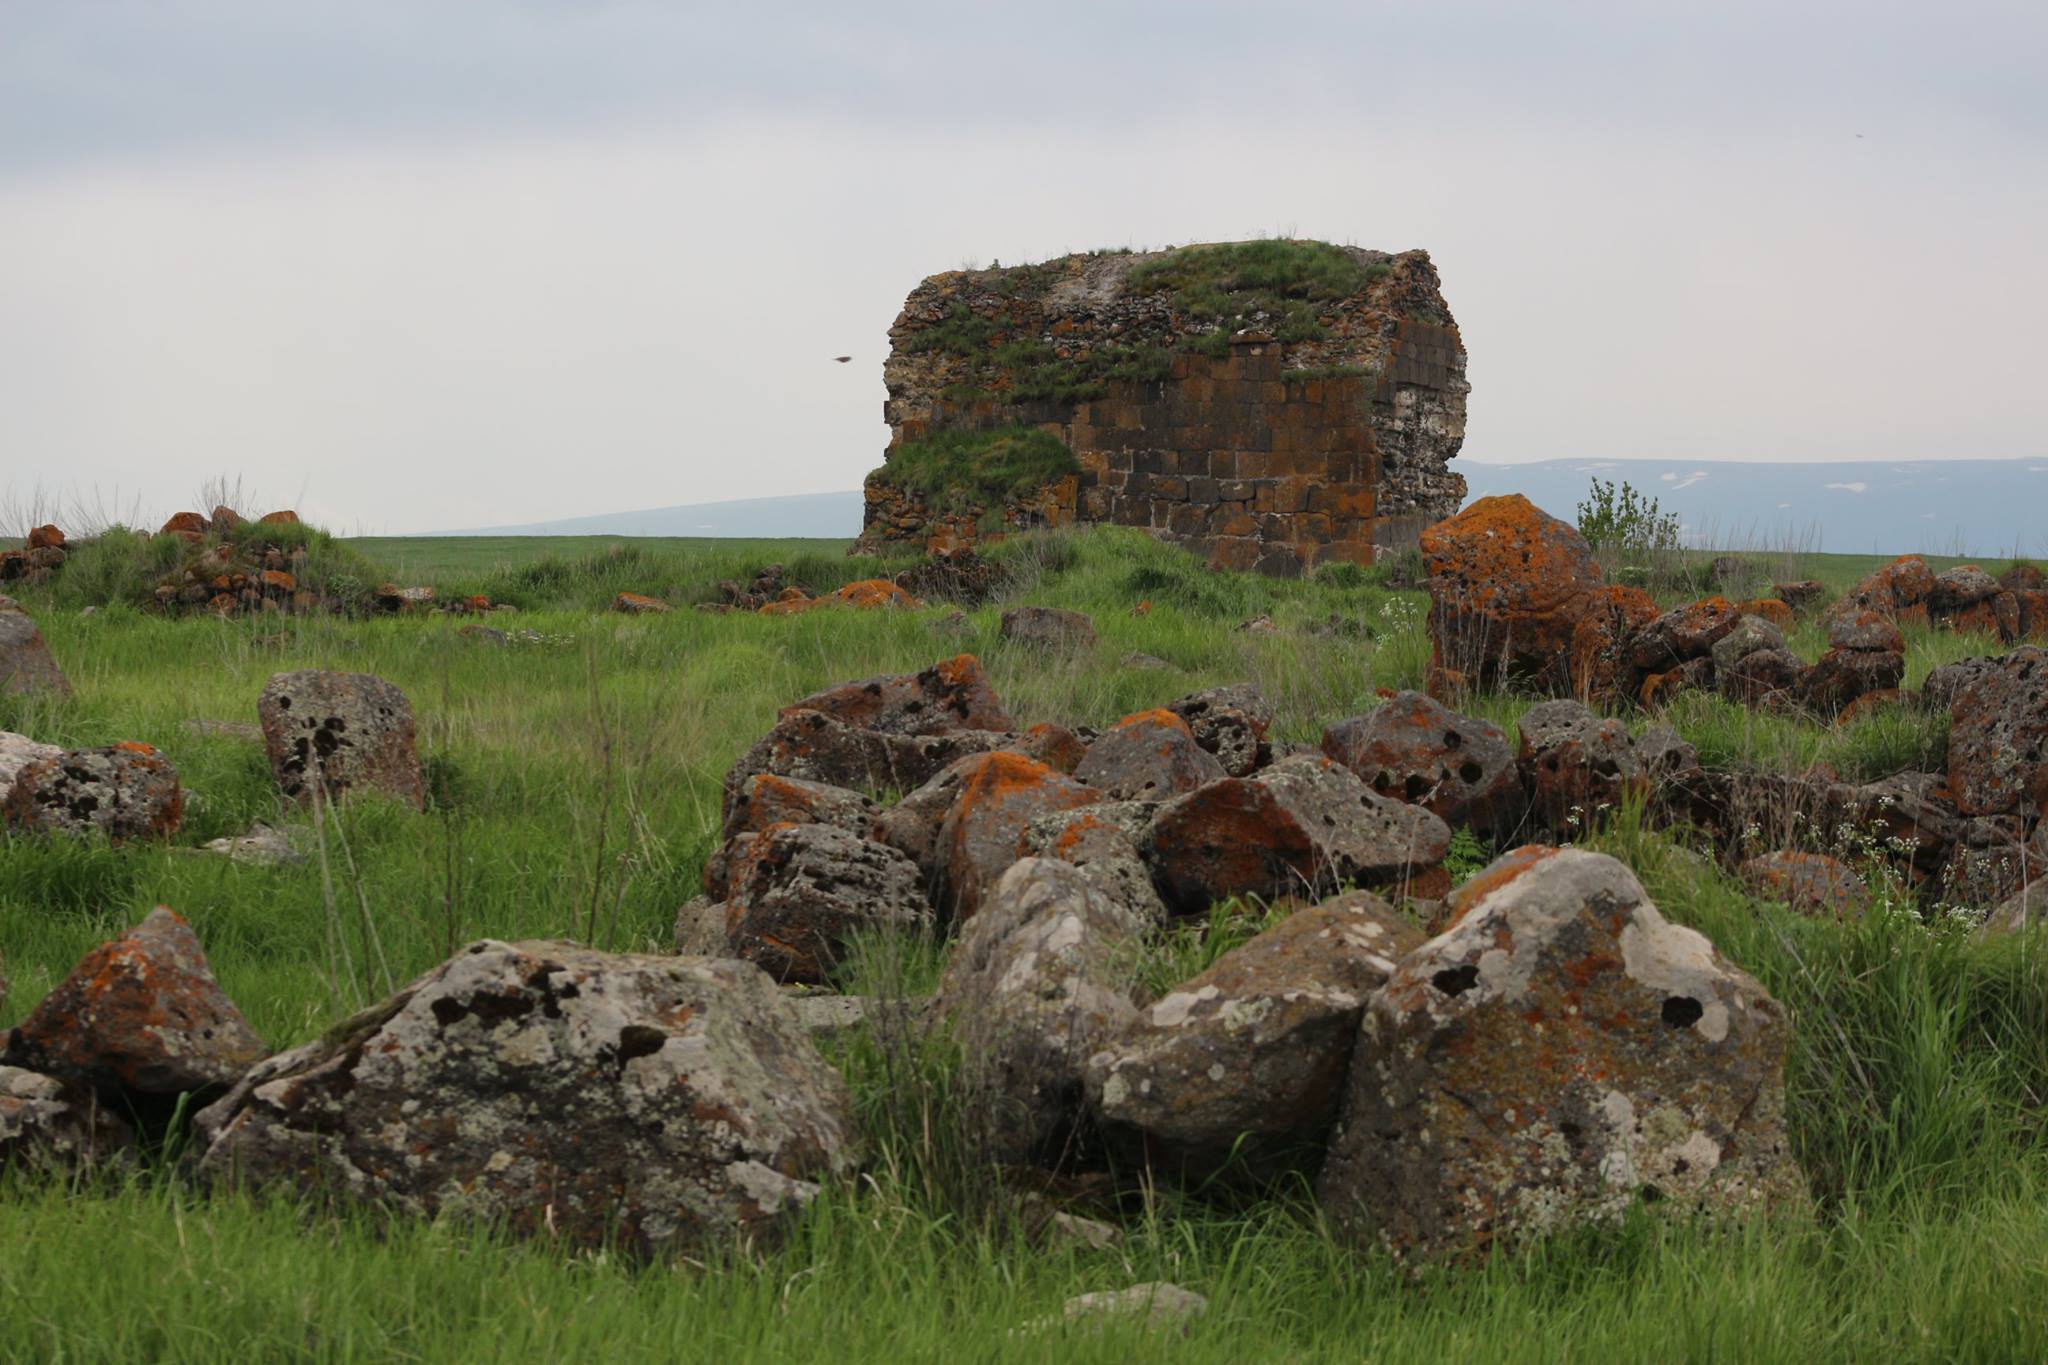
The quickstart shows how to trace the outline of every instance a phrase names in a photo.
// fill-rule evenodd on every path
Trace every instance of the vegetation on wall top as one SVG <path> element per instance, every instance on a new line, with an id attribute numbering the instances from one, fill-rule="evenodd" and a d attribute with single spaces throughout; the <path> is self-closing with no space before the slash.
<path id="1" fill-rule="evenodd" d="M 983 431 L 947 430 L 901 445 L 891 452 L 887 464 L 870 476 L 879 482 L 920 493 L 941 512 L 963 511 L 972 504 L 992 505 L 1044 486 L 1079 470 L 1072 451 L 1056 436 L 1040 428 L 1018 423 Z"/>

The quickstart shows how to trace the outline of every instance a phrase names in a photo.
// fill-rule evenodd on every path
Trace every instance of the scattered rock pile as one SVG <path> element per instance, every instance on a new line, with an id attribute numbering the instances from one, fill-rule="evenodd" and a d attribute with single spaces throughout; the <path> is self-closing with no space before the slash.
<path id="1" fill-rule="evenodd" d="M 68 558 L 67 540 L 64 532 L 52 523 L 30 529 L 21 550 L 0 550 L 0 583 L 19 581 L 29 586 L 46 585 Z"/>

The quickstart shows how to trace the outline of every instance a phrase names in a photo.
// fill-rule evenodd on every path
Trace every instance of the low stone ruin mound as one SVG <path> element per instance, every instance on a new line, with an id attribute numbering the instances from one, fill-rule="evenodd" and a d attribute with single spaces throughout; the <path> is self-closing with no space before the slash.
<path id="1" fill-rule="evenodd" d="M 0 583 L 19 581 L 27 587 L 47 584 L 68 559 L 67 539 L 64 532 L 53 523 L 31 528 L 26 537 L 22 549 L 0 550 Z"/>

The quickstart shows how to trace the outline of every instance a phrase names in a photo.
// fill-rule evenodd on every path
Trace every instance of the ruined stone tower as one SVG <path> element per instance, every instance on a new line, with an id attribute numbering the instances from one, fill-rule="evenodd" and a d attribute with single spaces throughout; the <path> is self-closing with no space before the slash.
<path id="1" fill-rule="evenodd" d="M 940 273 L 919 284 L 891 329 L 885 414 L 893 433 L 885 464 L 868 478 L 863 546 L 901 540 L 943 547 L 998 530 L 1080 521 L 1145 527 L 1225 566 L 1286 575 L 1332 559 L 1370 563 L 1376 548 L 1412 544 L 1420 528 L 1459 509 L 1465 481 L 1446 467 L 1463 442 L 1466 353 L 1426 252 L 1386 253 L 1314 242 L 1254 241 L 1153 252 L 1079 254 L 1035 265 Z"/>

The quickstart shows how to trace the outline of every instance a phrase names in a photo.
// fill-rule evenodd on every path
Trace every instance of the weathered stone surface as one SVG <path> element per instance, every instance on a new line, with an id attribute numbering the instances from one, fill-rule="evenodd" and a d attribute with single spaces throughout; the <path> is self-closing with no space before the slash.
<path id="1" fill-rule="evenodd" d="M 1068 1323 L 1102 1320 L 1114 1321 L 1138 1318 L 1148 1330 L 1186 1329 L 1187 1324 L 1203 1316 L 1208 1308 L 1207 1298 L 1169 1282 L 1140 1283 L 1124 1290 L 1091 1292 L 1068 1299 L 1063 1305 L 1062 1318 Z"/>
<path id="2" fill-rule="evenodd" d="M 1629 870 L 1609 856 L 1567 849 L 1517 854 L 1521 866 L 1479 874 L 1487 890 L 1448 931 L 1409 954 L 1369 1003 L 1342 1114 L 1319 1185 L 1319 1200 L 1341 1231 L 1412 1258 L 1478 1252 L 1583 1221 L 1612 1218 L 1646 1197 L 1668 1210 L 1740 1211 L 1805 1201 L 1804 1182 L 1791 1157 L 1783 1122 L 1783 1067 L 1790 1026 L 1782 1007 L 1695 931 L 1666 923 Z"/>
<path id="3" fill-rule="evenodd" d="M 2041 878 L 2030 883 L 1994 911 L 1980 927 L 1979 932 L 1986 936 L 2021 932 L 2048 923 L 2048 878 Z"/>
<path id="4" fill-rule="evenodd" d="M 1486 686 L 1503 679 L 1544 691 L 1570 693 L 1573 635 L 1603 582 L 1588 545 L 1573 527 L 1540 511 L 1521 495 L 1484 498 L 1422 533 L 1421 544 L 1431 592 L 1432 691 Z"/>
<path id="5" fill-rule="evenodd" d="M 1764 898 L 1782 901 L 1792 910 L 1844 919 L 1860 914 L 1869 894 L 1861 877 L 1837 859 L 1821 854 L 1786 850 L 1763 854 L 1743 861 L 1738 874 L 1753 891 Z"/>
<path id="6" fill-rule="evenodd" d="M 1040 723 L 1033 726 L 1006 746 L 1050 767 L 1066 776 L 1073 776 L 1087 752 L 1089 742 L 1066 727 L 1050 723 Z"/>
<path id="7" fill-rule="evenodd" d="M 1200 746 L 1187 723 L 1171 711 L 1159 708 L 1127 716 L 1092 742 L 1073 776 L 1113 800 L 1162 801 L 1227 776 L 1222 762 Z"/>
<path id="8" fill-rule="evenodd" d="M 1831 647 L 1836 649 L 1881 651 L 1897 653 L 1906 649 L 1903 635 L 1893 618 L 1873 609 L 1862 608 L 1832 615 L 1828 622 L 1828 640 Z"/>
<path id="9" fill-rule="evenodd" d="M 1939 665 L 1930 671 L 1921 686 L 1919 697 L 1922 708 L 1931 711 L 1946 711 L 1951 707 L 1956 697 L 1970 684 L 1997 671 L 2001 665 L 1998 657 L 1980 656 Z"/>
<path id="10" fill-rule="evenodd" d="M 1766 650 L 1783 652 L 1787 650 L 1785 638 L 1777 626 L 1759 617 L 1743 617 L 1715 641 L 1710 651 L 1718 676 L 1736 671 L 1739 664 L 1752 653 Z"/>
<path id="11" fill-rule="evenodd" d="M 12 598 L 0 596 L 0 696 L 70 695 L 71 687 L 55 660 L 35 623 Z"/>
<path id="12" fill-rule="evenodd" d="M 274 867 L 295 865 L 306 861 L 306 855 L 296 850 L 287 834 L 283 831 L 259 822 L 242 835 L 228 836 L 211 840 L 203 846 L 205 851 L 225 856 L 234 862 L 257 866 Z"/>
<path id="13" fill-rule="evenodd" d="M 128 741 L 112 746 L 66 751 L 28 761 L 17 770 L 11 787 L 0 795 L 0 823 L 17 830 L 55 835 L 76 836 L 97 833 L 114 842 L 167 838 L 181 828 L 185 799 L 175 768 L 152 747 Z"/>
<path id="14" fill-rule="evenodd" d="M 1906 555 L 1898 558 L 1870 574 L 1834 605 L 1830 612 L 1851 612 L 1866 608 L 1877 610 L 1904 624 L 1927 624 L 1927 602 L 1935 588 L 1935 575 L 1920 555 Z"/>
<path id="15" fill-rule="evenodd" d="M 1540 704 L 1524 714 L 1519 723 L 1518 765 L 1529 793 L 1531 814 L 1547 828 L 1558 831 L 1589 830 L 1602 809 L 1616 807 L 1631 796 L 1647 793 L 1647 783 L 1626 726 L 1620 720 L 1599 718 L 1578 701 L 1560 700 Z"/>
<path id="16" fill-rule="evenodd" d="M 1398 959 L 1423 942 L 1423 935 L 1382 900 L 1356 891 L 1294 914 L 1226 955 L 1145 1009 L 1088 1064 L 1088 1091 L 1107 1134 L 1136 1143 L 1151 1161 L 1203 1175 L 1239 1160 L 1263 1176 L 1286 1167 L 1312 1168 L 1332 1121 L 1367 997 L 1393 972 Z"/>
<path id="17" fill-rule="evenodd" d="M 203 950 L 184 919 L 160 906 L 129 932 L 92 950 L 6 1039 L 5 1063 L 91 1085 L 105 1096 L 143 1097 L 217 1091 L 233 1083 L 266 1055 L 266 1049 L 213 978 Z"/>
<path id="18" fill-rule="evenodd" d="M 1141 847 L 1168 907 L 1179 913 L 1199 913 L 1213 903 L 1236 896 L 1278 897 L 1319 894 L 1346 882 L 1389 889 L 1395 895 L 1437 896 L 1447 887 L 1440 866 L 1449 844 L 1449 828 L 1428 810 L 1378 795 L 1348 770 L 1316 753 L 1283 758 L 1249 779 L 1227 778 L 1161 806 Z"/>
<path id="19" fill-rule="evenodd" d="M 727 811 L 720 836 L 726 840 L 742 833 L 757 833 L 777 824 L 822 824 L 865 835 L 879 812 L 873 799 L 851 789 L 770 773 L 748 776 Z"/>
<path id="20" fill-rule="evenodd" d="M 818 712 L 842 724 L 892 735 L 915 736 L 952 734 L 967 731 L 1010 731 L 1016 727 L 993 690 L 977 658 L 963 653 L 915 674 L 888 675 L 836 685 L 783 708 L 782 717 L 805 711 Z"/>
<path id="21" fill-rule="evenodd" d="M 6 793 L 23 767 L 34 761 L 57 758 L 64 752 L 60 746 L 42 743 L 13 732 L 0 731 L 0 799 L 4 799 Z"/>
<path id="22" fill-rule="evenodd" d="M 1005 611 L 1001 619 L 1000 638 L 1015 645 L 1057 652 L 1086 650 L 1094 647 L 1097 637 L 1092 620 L 1081 612 L 1038 606 L 1025 606 Z"/>
<path id="23" fill-rule="evenodd" d="M 415 724 L 410 702 L 397 686 L 369 674 L 317 671 L 275 674 L 262 690 L 257 709 L 272 772 L 281 792 L 290 800 L 310 805 L 317 780 L 321 800 L 330 802 L 367 789 L 425 808 L 425 785 L 415 746 Z"/>
<path id="24" fill-rule="evenodd" d="M 1773 584 L 1776 597 L 1792 608 L 1795 613 L 1801 613 L 1824 602 L 1828 596 L 1826 586 L 1821 581 L 1808 579 Z"/>
<path id="25" fill-rule="evenodd" d="M 1755 706 L 1778 706 L 1795 699 L 1808 667 L 1787 650 L 1763 648 L 1745 654 L 1726 670 L 1715 667 L 1720 693 L 1732 700 Z"/>
<path id="26" fill-rule="evenodd" d="M 93 1167 L 124 1157 L 134 1146 L 135 1137 L 131 1128 L 90 1087 L 0 1063 L 0 1170 L 25 1167 L 57 1172 Z"/>
<path id="27" fill-rule="evenodd" d="M 1776 598 L 1745 599 L 1736 606 L 1740 615 L 1756 616 L 1769 621 L 1783 630 L 1795 625 L 1796 614 L 1788 604 Z"/>
<path id="28" fill-rule="evenodd" d="M 1124 973 L 1133 941 L 1148 926 L 1106 896 L 1084 869 L 1055 859 L 1028 858 L 1015 863 L 1002 877 L 979 914 L 965 924 L 948 958 L 934 1010 L 948 1020 L 963 1048 L 968 1079 L 984 1099 L 985 1138 L 995 1160 L 1055 1159 L 1083 1138 L 1085 1063 L 1136 1014 Z"/>
<path id="29" fill-rule="evenodd" d="M 1217 756 L 1230 777 L 1246 777 L 1271 761 L 1273 755 L 1267 737 L 1276 712 L 1269 701 L 1252 684 L 1237 684 L 1198 691 L 1169 703 L 1167 709 L 1186 722 L 1200 747 Z"/>
<path id="30" fill-rule="evenodd" d="M 1021 754 L 997 752 L 967 760 L 959 773 L 959 790 L 941 826 L 936 846 L 941 887 L 940 908 L 957 921 L 974 916 L 986 895 L 1014 862 L 1023 856 L 1026 831 L 1033 820 L 1048 814 L 1100 802 L 1104 795 Z"/>
<path id="31" fill-rule="evenodd" d="M 736 761 L 723 782 L 727 810 L 754 774 L 767 773 L 870 793 L 911 790 L 924 784 L 961 758 L 998 749 L 1013 742 L 1008 734 L 978 730 L 913 735 L 893 734 L 846 724 L 816 710 L 785 710 L 770 731 Z"/>
<path id="32" fill-rule="evenodd" d="M 1896 691 L 1905 673 L 1904 653 L 1858 648 L 1834 648 L 1800 675 L 1794 692 L 1800 704 L 1822 716 L 1832 716 L 1869 694 Z"/>
<path id="33" fill-rule="evenodd" d="M 1628 660 L 1635 635 L 1659 619 L 1661 609 L 1643 589 L 1624 585 L 1601 585 L 1590 592 L 1585 610 L 1573 627 L 1568 662 L 1571 691 L 1577 698 L 1601 703 L 1627 699 L 1635 691 L 1635 672 Z"/>
<path id="34" fill-rule="evenodd" d="M 857 1158 L 847 1091 L 764 973 L 739 961 L 601 953 L 562 942 L 477 943 L 317 1042 L 272 1058 L 198 1118 L 207 1175 L 374 1202 L 418 1215 L 485 1219 L 518 1234 L 557 1236 L 574 1245 L 594 1246 L 610 1237 L 650 1254 L 740 1238 L 764 1241 L 825 1182 L 849 1174 Z"/>
<path id="35" fill-rule="evenodd" d="M 1153 802 L 1104 802 L 1051 813 L 1034 819 L 1026 831 L 1024 843 L 1026 854 L 1057 859 L 1080 867 L 1127 917 L 1139 923 L 1161 923 L 1168 914 L 1153 882 L 1151 871 L 1138 849 L 1157 807 Z"/>
<path id="36" fill-rule="evenodd" d="M 2000 591 L 2000 584 L 1977 565 L 1962 565 L 1935 575 L 1927 599 L 1930 610 L 1937 616 L 1952 614 L 1993 597 Z"/>
<path id="37" fill-rule="evenodd" d="M 669 603 L 659 598 L 636 593 L 622 591 L 614 598 L 612 609 L 617 612 L 636 615 L 668 614 L 673 610 Z"/>
<path id="38" fill-rule="evenodd" d="M 858 931 L 886 926 L 910 929 L 932 925 L 933 918 L 917 866 L 900 852 L 839 827 L 822 824 L 776 824 L 760 832 L 738 835 L 727 857 L 729 885 L 724 913 L 730 954 L 753 963 L 779 982 L 822 983 L 838 965 L 846 941 Z"/>
<path id="39" fill-rule="evenodd" d="M 1489 722 L 1460 715 L 1421 692 L 1403 691 L 1369 713 L 1340 722 L 1326 730 L 1321 743 L 1322 753 L 1350 770 L 1378 794 L 1424 807 L 1453 827 L 1469 827 L 1483 836 L 1517 827 L 1526 807 L 1521 775 L 1504 731 Z"/>
<path id="40" fill-rule="evenodd" d="M 1951 707 L 1948 778 L 1957 808 L 1966 815 L 1986 815 L 2017 811 L 2048 812 L 2048 652 L 2036 646 L 2021 646 L 1960 691 Z"/>
<path id="41" fill-rule="evenodd" d="M 1630 644 L 1629 662 L 1644 673 L 1668 672 L 1691 660 L 1710 656 L 1715 644 L 1737 627 L 1743 613 L 1725 597 L 1713 596 L 1667 612 L 1636 633 Z"/>

